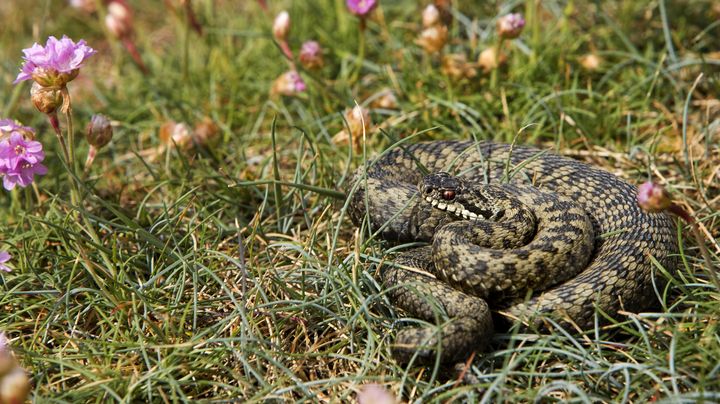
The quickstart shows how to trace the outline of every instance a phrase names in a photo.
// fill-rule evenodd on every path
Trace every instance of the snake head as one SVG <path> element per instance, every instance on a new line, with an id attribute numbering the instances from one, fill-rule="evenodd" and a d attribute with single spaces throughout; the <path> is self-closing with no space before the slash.
<path id="1" fill-rule="evenodd" d="M 461 219 L 472 220 L 486 219 L 493 214 L 483 207 L 478 205 L 476 192 L 467 193 L 467 188 L 463 179 L 452 175 L 446 172 L 436 172 L 425 176 L 418 186 L 424 200 L 430 203 L 433 207 L 450 213 Z"/>

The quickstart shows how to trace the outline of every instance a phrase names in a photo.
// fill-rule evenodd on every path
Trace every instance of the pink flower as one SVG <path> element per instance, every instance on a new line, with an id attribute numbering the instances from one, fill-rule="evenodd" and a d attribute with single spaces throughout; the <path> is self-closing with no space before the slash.
<path id="1" fill-rule="evenodd" d="M 378 3 L 377 0 L 346 0 L 347 7 L 351 13 L 359 17 L 364 18 L 376 7 Z"/>
<path id="2" fill-rule="evenodd" d="M 86 59 L 98 52 L 87 45 L 85 41 L 81 40 L 76 43 L 66 36 L 59 40 L 50 35 L 44 47 L 36 43 L 30 48 L 24 49 L 24 63 L 14 83 L 32 79 L 42 86 L 62 86 L 76 77 L 80 68 L 84 65 Z"/>
<path id="3" fill-rule="evenodd" d="M 398 402 L 394 396 L 386 389 L 382 386 L 377 384 L 368 384 L 363 386 L 357 396 L 359 404 L 394 404 Z"/>
<path id="4" fill-rule="evenodd" d="M 650 212 L 658 212 L 669 208 L 672 202 L 668 193 L 661 185 L 649 181 L 642 184 L 638 189 L 637 200 L 640 207 L 644 210 Z"/>
<path id="5" fill-rule="evenodd" d="M 303 66 L 309 69 L 314 69 L 321 68 L 324 64 L 324 62 L 321 45 L 316 41 L 307 41 L 302 44 L 299 56 L 299 59 Z"/>
<path id="6" fill-rule="evenodd" d="M 21 125 L 19 122 L 9 119 L 0 119 L 0 140 L 8 136 L 13 132 L 20 132 L 20 133 L 30 137 L 34 137 L 35 132 L 33 128 Z"/>
<path id="7" fill-rule="evenodd" d="M 41 163 L 45 156 L 40 142 L 25 139 L 22 134 L 16 131 L 11 133 L 8 139 L 0 141 L 0 174 L 3 178 L 3 185 L 7 190 L 11 190 L 18 184 L 22 187 L 28 186 L 34 179 L 34 175 L 43 175 L 47 173 L 47 168 Z"/>
<path id="8" fill-rule="evenodd" d="M 271 94 L 278 94 L 288 96 L 296 95 L 306 90 L 306 85 L 299 73 L 293 69 L 284 73 L 274 81 L 271 90 Z"/>
<path id="9" fill-rule="evenodd" d="M 499 18 L 497 21 L 497 27 L 498 35 L 502 38 L 509 39 L 513 39 L 518 37 L 522 31 L 526 23 L 526 22 L 520 13 L 516 13 L 512 14 L 509 14 Z"/>
<path id="10" fill-rule="evenodd" d="M 8 252 L 4 251 L 0 251 L 0 271 L 9 272 L 11 272 L 11 269 L 4 263 L 8 262 L 11 258 L 11 256 Z M 5 334 L 0 333 L 0 351 L 4 350 L 3 349 L 3 339 L 7 340 L 4 335 Z"/>

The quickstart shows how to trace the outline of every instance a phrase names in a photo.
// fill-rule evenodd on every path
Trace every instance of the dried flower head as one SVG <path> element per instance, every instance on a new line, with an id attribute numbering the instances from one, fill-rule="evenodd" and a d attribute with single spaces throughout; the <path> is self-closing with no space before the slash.
<path id="1" fill-rule="evenodd" d="M 482 51 L 479 56 L 478 64 L 486 73 L 498 68 L 502 65 L 507 61 L 507 56 L 501 52 L 498 56 L 498 52 L 495 47 L 491 47 Z"/>
<path id="2" fill-rule="evenodd" d="M 439 52 L 444 47 L 448 40 L 448 30 L 446 26 L 442 25 L 435 25 L 423 30 L 416 41 L 416 43 L 422 47 L 426 52 L 431 54 Z"/>
<path id="3" fill-rule="evenodd" d="M 354 107 L 346 110 L 344 114 L 345 122 L 347 126 L 332 137 L 332 142 L 339 145 L 342 144 L 348 144 L 352 139 L 352 146 L 354 150 L 358 151 L 360 150 L 364 140 L 370 134 L 372 123 L 369 111 L 365 108 L 358 105 Z"/>
<path id="4" fill-rule="evenodd" d="M 131 9 L 126 3 L 119 1 L 111 1 L 107 7 L 107 13 L 105 19 L 105 24 L 109 32 L 117 38 L 125 39 L 131 36 L 133 32 L 133 21 Z"/>
<path id="5" fill-rule="evenodd" d="M 377 108 L 388 109 L 394 109 L 398 108 L 398 102 L 396 97 L 393 91 L 388 88 L 381 91 L 378 97 L 373 102 L 373 106 Z"/>
<path id="6" fill-rule="evenodd" d="M 359 17 L 363 18 L 367 17 L 378 4 L 378 0 L 346 0 L 347 7 L 351 13 Z"/>
<path id="7" fill-rule="evenodd" d="M 216 145 L 220 139 L 221 128 L 209 117 L 206 117 L 195 125 L 193 133 L 194 140 L 197 145 L 208 147 L 211 147 Z"/>
<path id="8" fill-rule="evenodd" d="M 440 24 L 440 12 L 434 4 L 429 4 L 431 5 L 426 6 L 422 13 L 422 23 L 424 28 L 428 28 L 432 26 Z"/>
<path id="9" fill-rule="evenodd" d="M 271 94 L 276 95 L 280 95 L 291 96 L 296 95 L 305 91 L 306 85 L 299 73 L 293 69 L 284 73 L 273 82 L 271 90 Z"/>
<path id="10" fill-rule="evenodd" d="M 47 114 L 53 114 L 63 103 L 63 99 L 62 92 L 56 87 L 44 87 L 34 81 L 30 91 L 32 104 L 41 112 Z"/>
<path id="11" fill-rule="evenodd" d="M 273 24 L 273 34 L 275 38 L 279 41 L 284 41 L 286 40 L 290 30 L 290 17 L 288 11 L 281 11 L 276 17 Z"/>
<path id="12" fill-rule="evenodd" d="M 512 13 L 499 18 L 496 25 L 498 34 L 501 38 L 508 39 L 513 39 L 518 37 L 521 33 L 526 23 L 526 22 L 520 13 Z"/>
<path id="13" fill-rule="evenodd" d="M 597 54 L 593 53 L 589 53 L 580 57 L 579 60 L 580 65 L 585 69 L 589 71 L 594 71 L 598 69 L 602 63 L 602 59 Z"/>
<path id="14" fill-rule="evenodd" d="M 98 52 L 86 45 L 85 40 L 81 40 L 76 43 L 66 36 L 59 40 L 50 35 L 44 47 L 36 43 L 30 48 L 24 49 L 24 63 L 14 83 L 32 79 L 41 85 L 47 87 L 54 86 L 61 87 L 76 77 L 80 69 L 88 58 Z"/>
<path id="15" fill-rule="evenodd" d="M 40 142 L 25 139 L 21 133 L 14 131 L 7 139 L 0 141 L 0 174 L 3 178 L 3 185 L 7 190 L 11 190 L 17 185 L 24 187 L 28 186 L 34 179 L 34 175 L 43 175 L 47 173 L 47 168 L 41 163 L 45 156 Z"/>
<path id="16" fill-rule="evenodd" d="M 369 130 L 372 124 L 370 115 L 368 110 L 358 105 L 346 111 L 345 116 L 350 132 L 355 139 L 361 139 Z"/>
<path id="17" fill-rule="evenodd" d="M 669 194 L 664 187 L 649 181 L 642 184 L 638 189 L 637 200 L 640 207 L 644 210 L 650 212 L 659 212 L 668 209 L 672 204 Z"/>
<path id="18" fill-rule="evenodd" d="M 191 131 L 187 124 L 183 123 L 177 123 L 171 120 L 164 123 L 160 128 L 160 139 L 163 144 L 170 147 L 174 147 L 176 146 L 181 149 L 189 149 L 193 144 Z"/>
<path id="19" fill-rule="evenodd" d="M 477 76 L 477 70 L 474 65 L 468 62 L 465 54 L 449 54 L 443 56 L 441 71 L 453 80 L 470 79 Z"/>
<path id="20" fill-rule="evenodd" d="M 7 272 L 11 272 L 11 269 L 6 265 L 4 264 L 7 263 L 11 258 L 11 256 L 8 252 L 4 251 L 0 251 L 0 271 Z M 7 340 L 4 335 L 5 334 L 0 334 L 0 351 L 2 351 L 3 347 L 3 338 L 5 338 L 5 342 Z"/>
<path id="21" fill-rule="evenodd" d="M 322 48 L 317 41 L 307 41 L 302 44 L 299 56 L 299 60 L 304 67 L 311 70 L 316 69 L 322 68 L 324 65 L 324 61 L 323 57 Z"/>

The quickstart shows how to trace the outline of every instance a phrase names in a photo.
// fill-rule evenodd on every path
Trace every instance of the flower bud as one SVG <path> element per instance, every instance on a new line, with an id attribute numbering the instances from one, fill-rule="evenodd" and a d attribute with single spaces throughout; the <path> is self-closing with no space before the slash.
<path id="1" fill-rule="evenodd" d="M 316 41 L 308 41 L 302 44 L 299 56 L 299 60 L 304 67 L 308 69 L 318 69 L 323 67 L 324 63 L 321 45 Z"/>
<path id="2" fill-rule="evenodd" d="M 36 108 L 41 112 L 47 114 L 52 114 L 62 105 L 63 99 L 61 91 L 55 87 L 44 87 L 36 82 L 33 82 L 30 92 L 31 96 L 31 100 Z"/>
<path id="3" fill-rule="evenodd" d="M 518 13 L 509 14 L 499 18 L 496 25 L 498 34 L 501 38 L 508 39 L 513 39 L 518 37 L 522 31 L 526 23 L 522 15 Z"/>
<path id="4" fill-rule="evenodd" d="M 116 1 L 111 1 L 108 5 L 108 10 L 105 20 L 106 28 L 117 38 L 126 38 L 130 36 L 133 30 L 132 14 L 130 8 L 124 2 Z"/>
<path id="5" fill-rule="evenodd" d="M 437 53 L 444 47 L 448 39 L 448 30 L 446 26 L 442 25 L 436 25 L 425 29 L 421 32 L 419 38 L 415 41 L 419 45 L 428 53 Z"/>
<path id="6" fill-rule="evenodd" d="M 293 70 L 284 73 L 275 80 L 272 85 L 271 92 L 272 95 L 278 95 L 293 96 L 305 91 L 306 85 L 297 71 Z"/>
<path id="7" fill-rule="evenodd" d="M 109 143 L 113 136 L 113 130 L 109 119 L 104 115 L 100 114 L 96 114 L 91 117 L 86 129 L 86 137 L 89 144 L 98 149 L 102 148 Z"/>
<path id="8" fill-rule="evenodd" d="M 290 17 L 287 11 L 281 11 L 276 17 L 273 24 L 273 34 L 275 38 L 279 41 L 286 41 L 290 30 Z"/>
<path id="9" fill-rule="evenodd" d="M 438 9 L 434 4 L 430 4 L 423 10 L 422 15 L 422 23 L 424 28 L 428 28 L 440 23 L 440 13 Z"/>
<path id="10" fill-rule="evenodd" d="M 0 381 L 0 403 L 9 404 L 20 404 L 25 402 L 30 391 L 31 385 L 28 377 L 23 369 L 17 366 L 12 372 L 4 376 Z"/>
<path id="11" fill-rule="evenodd" d="M 642 184 L 638 189 L 637 199 L 639 207 L 648 212 L 659 212 L 669 208 L 672 204 L 669 194 L 664 187 L 649 181 Z"/>

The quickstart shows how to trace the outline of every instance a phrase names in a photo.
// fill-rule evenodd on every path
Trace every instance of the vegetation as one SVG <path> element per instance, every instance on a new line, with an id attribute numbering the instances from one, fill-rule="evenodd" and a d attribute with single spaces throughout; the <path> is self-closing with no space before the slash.
<path id="1" fill-rule="evenodd" d="M 398 141 L 477 138 L 533 144 L 601 166 L 637 185 L 650 179 L 664 184 L 678 204 L 695 216 L 711 259 L 719 266 L 720 196 L 719 8 L 711 1 L 563 1 L 453 2 L 447 40 L 439 53 L 427 54 L 428 44 L 419 39 L 424 4 L 407 0 L 383 1 L 366 20 L 350 13 L 342 0 L 268 2 L 213 0 L 149 2 L 129 0 L 134 15 L 131 32 L 117 32 L 105 25 L 106 7 L 89 13 L 59 0 L 0 1 L 0 118 L 13 118 L 34 127 L 46 151 L 49 173 L 27 188 L 0 192 L 0 250 L 11 253 L 11 272 L 0 271 L 0 330 L 5 330 L 20 364 L 30 373 L 36 402 L 66 402 L 238 400 L 350 401 L 369 383 L 380 384 L 403 401 L 575 401 L 579 402 L 720 401 L 720 293 L 687 226 L 679 221 L 680 266 L 658 270 L 657 294 L 652 308 L 642 313 L 610 313 L 617 319 L 582 333 L 558 328 L 543 334 L 520 333 L 517 329 L 495 335 L 489 352 L 477 354 L 467 371 L 475 383 L 462 383 L 439 367 L 401 367 L 390 357 L 389 344 L 405 317 L 391 306 L 375 275 L 382 261 L 390 258 L 388 246 L 357 231 L 345 214 L 341 194 L 353 169 Z M 73 202 L 63 155 L 47 117 L 33 108 L 27 83 L 14 85 L 24 49 L 51 36 L 85 39 L 96 51 L 69 87 L 78 140 L 76 154 L 84 159 L 89 147 L 80 134 L 95 112 L 112 118 L 114 136 L 79 182 L 81 200 Z M 294 62 L 304 85 L 288 92 L 275 80 L 290 69 L 286 50 L 297 58 L 303 41 L 317 40 L 324 50 L 324 66 L 309 68 Z M 495 19 L 510 12 L 522 12 L 528 23 L 518 38 L 504 40 L 496 67 L 477 62 L 483 50 L 499 46 Z M 349 109 L 357 104 L 370 111 L 366 135 L 348 139 L 354 127 Z M 273 36 L 273 18 L 287 9 L 292 27 L 283 41 Z"/>

